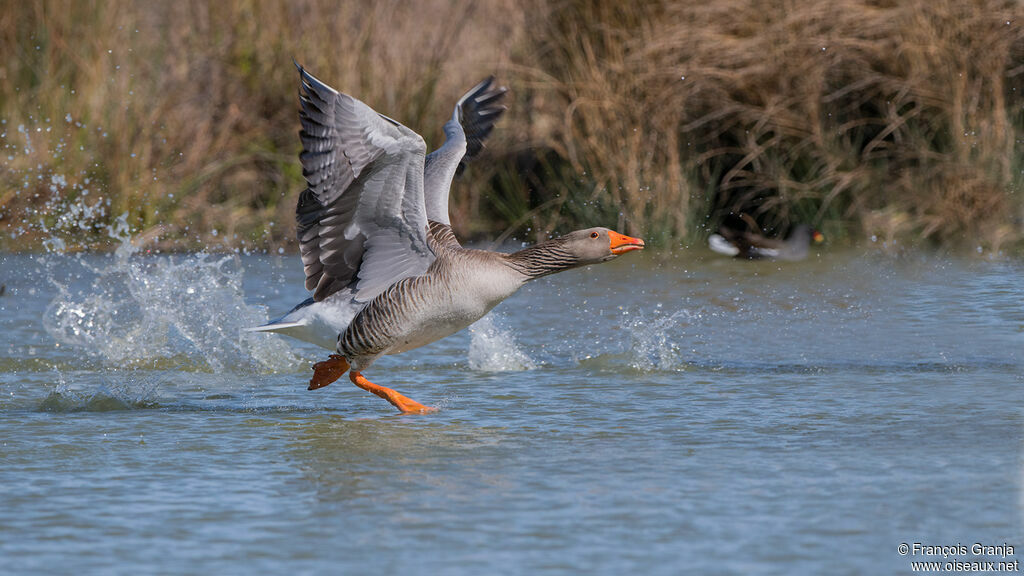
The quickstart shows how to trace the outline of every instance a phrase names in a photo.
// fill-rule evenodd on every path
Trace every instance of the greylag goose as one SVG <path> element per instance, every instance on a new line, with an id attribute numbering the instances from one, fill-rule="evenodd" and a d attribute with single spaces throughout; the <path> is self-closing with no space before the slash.
<path id="1" fill-rule="evenodd" d="M 718 234 L 712 234 L 709 238 L 709 246 L 712 251 L 722 254 L 747 259 L 771 259 L 791 261 L 799 261 L 807 257 L 811 243 L 820 244 L 825 240 L 822 233 L 805 224 L 800 224 L 793 228 L 788 237 L 784 240 L 769 238 L 759 233 L 759 229 L 750 217 L 744 214 L 740 216 L 758 232 L 738 230 L 724 226 L 720 227 Z"/>
<path id="2" fill-rule="evenodd" d="M 314 364 L 309 390 L 325 387 L 349 370 L 350 380 L 357 386 L 387 400 L 401 412 L 426 412 L 434 410 L 389 388 L 372 383 L 361 374 L 381 356 L 415 349 L 465 329 L 530 280 L 576 267 L 608 261 L 624 253 L 644 248 L 644 241 L 602 227 L 576 231 L 509 254 L 463 248 L 453 234 L 448 215 L 448 197 L 452 178 L 463 159 L 476 153 L 505 107 L 499 104 L 506 89 L 493 87 L 493 79 L 486 79 L 461 97 L 444 129 L 446 142 L 427 156 L 424 141 L 417 133 L 352 97 L 334 90 L 297 64 L 300 76 L 301 163 L 308 186 L 299 196 L 297 207 L 298 239 L 308 289 L 314 294 L 287 314 L 255 330 L 282 333 L 335 351 L 327 360 Z"/>

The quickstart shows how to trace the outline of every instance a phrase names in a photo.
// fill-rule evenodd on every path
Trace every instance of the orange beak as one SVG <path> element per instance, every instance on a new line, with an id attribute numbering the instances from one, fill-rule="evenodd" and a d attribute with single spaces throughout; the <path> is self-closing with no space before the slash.
<path id="1" fill-rule="evenodd" d="M 642 239 L 630 237 L 614 231 L 609 231 L 608 233 L 610 240 L 610 249 L 613 254 L 619 255 L 629 251 L 643 249 L 645 244 Z"/>

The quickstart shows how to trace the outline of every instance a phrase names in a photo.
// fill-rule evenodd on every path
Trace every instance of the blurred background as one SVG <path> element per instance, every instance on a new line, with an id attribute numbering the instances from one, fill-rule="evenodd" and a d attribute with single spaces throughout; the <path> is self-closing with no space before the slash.
<path id="1" fill-rule="evenodd" d="M 218 2 L 38 1 L 6 2 L 0 14 L 0 249 L 36 249 L 55 229 L 85 246 L 127 213 L 126 223 L 144 239 L 164 249 L 226 248 L 294 250 L 294 202 L 302 187 L 295 59 L 324 81 L 422 133 L 430 149 L 443 142 L 442 126 L 460 94 L 491 73 L 510 89 L 507 113 L 476 160 L 452 190 L 452 221 L 461 237 L 478 241 L 509 237 L 529 241 L 584 226 L 605 225 L 670 248 L 701 244 L 728 214 L 748 213 L 768 233 L 782 234 L 797 222 L 812 223 L 836 243 L 923 246 L 1020 253 L 1024 239 L 1024 10 L 1016 0 L 837 0 L 829 2 L 762 0 L 679 2 L 452 0 L 351 2 L 222 0 Z"/>

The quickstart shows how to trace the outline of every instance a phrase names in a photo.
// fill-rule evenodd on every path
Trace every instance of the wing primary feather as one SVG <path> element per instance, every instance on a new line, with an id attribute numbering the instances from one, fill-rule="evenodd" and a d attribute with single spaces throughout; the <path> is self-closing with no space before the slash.
<path id="1" fill-rule="evenodd" d="M 500 104 L 507 92 L 506 87 L 495 87 L 495 76 L 489 76 L 468 90 L 457 102 L 451 118 L 444 126 L 446 140 L 442 146 L 426 157 L 424 187 L 428 220 L 449 226 L 448 201 L 452 179 L 464 169 L 465 161 L 479 153 L 484 147 L 483 141 L 489 136 L 495 123 L 507 107 Z"/>

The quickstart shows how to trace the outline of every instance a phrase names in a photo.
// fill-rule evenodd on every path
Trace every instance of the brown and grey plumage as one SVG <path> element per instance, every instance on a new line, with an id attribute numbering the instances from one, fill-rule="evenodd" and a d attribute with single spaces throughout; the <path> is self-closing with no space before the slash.
<path id="1" fill-rule="evenodd" d="M 397 122 L 377 113 L 353 97 L 335 91 L 299 66 L 303 153 L 300 157 L 308 187 L 300 195 L 296 212 L 300 250 L 311 297 L 284 316 L 256 330 L 279 332 L 337 351 L 329 360 L 315 364 L 310 389 L 327 386 L 350 368 L 353 383 L 384 398 L 406 413 L 430 410 L 392 390 L 370 383 L 360 374 L 381 356 L 418 348 L 469 326 L 531 279 L 583 265 L 605 261 L 643 246 L 643 241 L 603 228 L 582 230 L 509 254 L 462 248 L 452 232 L 448 216 L 448 197 L 451 181 L 464 159 L 477 153 L 505 108 L 500 104 L 506 89 L 494 87 L 493 77 L 482 81 L 459 100 L 451 118 L 444 126 L 446 142 L 427 156 L 421 136 Z"/>

